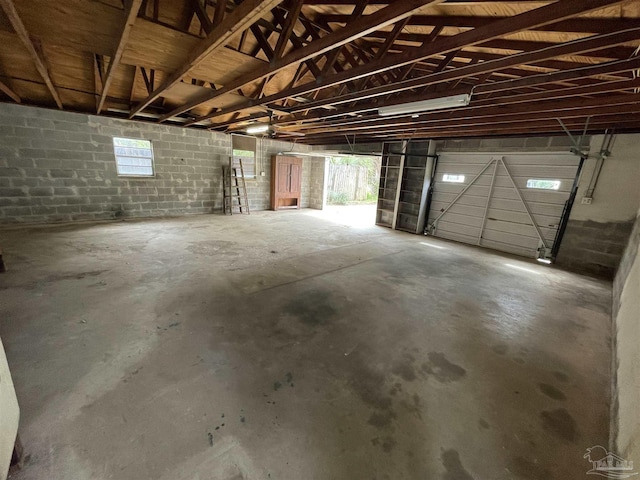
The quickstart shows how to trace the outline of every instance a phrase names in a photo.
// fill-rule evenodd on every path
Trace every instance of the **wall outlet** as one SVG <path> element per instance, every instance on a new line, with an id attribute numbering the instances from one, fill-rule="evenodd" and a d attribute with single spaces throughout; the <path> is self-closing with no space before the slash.
<path id="1" fill-rule="evenodd" d="M 582 197 L 581 202 L 581 204 L 589 205 L 592 204 L 592 197 Z"/>
<path id="2" fill-rule="evenodd" d="M 260 176 L 264 177 L 265 176 L 265 172 L 263 171 L 261 171 L 260 174 Z"/>

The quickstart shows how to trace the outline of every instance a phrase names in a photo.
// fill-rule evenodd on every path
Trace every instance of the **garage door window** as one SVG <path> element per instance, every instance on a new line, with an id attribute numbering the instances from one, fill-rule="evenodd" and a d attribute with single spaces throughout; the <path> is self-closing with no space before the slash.
<path id="1" fill-rule="evenodd" d="M 527 188 L 535 189 L 556 190 L 560 189 L 561 181 L 559 180 L 537 179 L 527 179 Z"/>
<path id="2" fill-rule="evenodd" d="M 114 137 L 113 142 L 116 161 L 117 173 L 120 176 L 154 177 L 153 156 L 153 152 L 151 142 L 147 140 Z"/>
<path id="3" fill-rule="evenodd" d="M 464 183 L 465 179 L 465 175 L 444 174 L 442 178 L 443 182 L 456 183 Z"/>

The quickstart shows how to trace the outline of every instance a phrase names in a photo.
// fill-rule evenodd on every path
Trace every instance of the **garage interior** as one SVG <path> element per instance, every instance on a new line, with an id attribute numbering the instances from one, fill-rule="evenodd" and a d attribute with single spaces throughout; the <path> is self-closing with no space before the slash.
<path id="1" fill-rule="evenodd" d="M 0 479 L 439 479 L 443 480 L 625 478 L 637 475 L 640 465 L 640 220 L 640 3 L 636 0 L 59 0 L 0 0 L 0 348 Z M 334 207 L 327 204 L 330 158 L 378 158 L 380 167 L 374 205 Z"/>

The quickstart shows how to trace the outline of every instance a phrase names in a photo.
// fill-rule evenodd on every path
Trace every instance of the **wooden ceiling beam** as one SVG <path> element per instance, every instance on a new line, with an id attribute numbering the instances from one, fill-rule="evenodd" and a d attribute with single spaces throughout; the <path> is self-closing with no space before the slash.
<path id="1" fill-rule="evenodd" d="M 243 103 L 229 109 L 223 109 L 224 113 L 228 113 L 281 100 L 288 97 L 300 95 L 323 88 L 334 86 L 342 83 L 418 62 L 435 55 L 445 54 L 451 51 L 478 44 L 507 35 L 530 29 L 623 2 L 625 0 L 584 0 L 577 2 L 570 0 L 561 0 L 552 4 L 535 9 L 513 17 L 496 21 L 484 26 L 449 37 L 441 37 L 433 42 L 398 55 L 389 56 L 329 77 L 323 78 L 321 82 L 314 82 L 301 85 L 290 90 L 266 97 L 258 101 L 254 100 Z M 198 123 L 219 115 L 218 114 L 203 116 L 188 124 Z M 176 112 L 180 113 L 189 109 L 181 107 L 165 117 L 167 118 Z M 447 71 L 437 75 L 448 75 Z"/>
<path id="2" fill-rule="evenodd" d="M 556 45 L 557 43 L 537 41 L 510 39 L 496 39 L 476 45 L 477 47 L 502 50 L 510 50 L 523 52 L 542 49 Z M 599 50 L 592 55 L 604 58 L 617 59 L 628 58 L 634 54 L 635 48 L 623 46 Z M 404 33 L 399 35 L 398 41 L 414 43 L 421 43 L 428 39 L 429 35 L 424 34 Z M 385 40 L 385 32 L 373 32 L 365 38 L 370 39 L 378 39 Z M 412 47 L 408 45 L 401 45 L 395 44 L 391 50 L 399 49 L 401 53 Z"/>
<path id="3" fill-rule="evenodd" d="M 608 93 L 616 93 L 624 91 L 632 92 L 631 90 L 640 87 L 640 78 L 631 80 L 608 82 L 603 82 L 597 85 L 586 87 L 577 87 L 532 93 L 512 95 L 507 94 L 503 96 L 479 101 L 473 103 L 474 108 L 483 106 L 490 107 L 510 105 L 521 103 L 540 101 L 558 100 L 585 95 L 587 93 L 593 95 Z M 321 127 L 331 126 L 333 128 L 340 129 L 340 125 L 325 118 L 323 122 L 303 124 L 298 124 L 298 129 L 313 128 L 314 126 Z M 286 118 L 281 121 L 275 121 L 274 124 L 281 126 L 286 125 L 290 125 L 294 130 L 297 125 Z M 418 101 L 427 95 L 410 98 L 399 99 L 395 104 L 400 104 L 407 101 Z M 375 119 L 380 118 L 371 116 Z"/>
<path id="4" fill-rule="evenodd" d="M 126 2 L 124 23 L 118 36 L 119 40 L 114 52 L 111 56 L 105 78 L 102 84 L 102 90 L 97 107 L 97 114 L 100 114 L 105 102 L 107 95 L 115 76 L 115 72 L 120 64 L 124 50 L 128 42 L 131 30 L 142 4 L 142 0 L 128 0 Z"/>
<path id="5" fill-rule="evenodd" d="M 174 110 L 160 119 L 162 121 L 189 110 L 216 97 L 268 76 L 272 75 L 293 64 L 315 57 L 363 36 L 372 31 L 394 23 L 411 15 L 427 5 L 437 3 L 443 0 L 403 0 L 397 1 L 382 9 L 370 15 L 363 16 L 352 22 L 349 26 L 335 31 L 310 43 L 302 49 L 296 49 L 280 59 L 274 61 L 257 70 L 241 76 L 213 94 L 203 99 L 190 102 Z"/>
<path id="6" fill-rule="evenodd" d="M 344 95 L 340 97 L 333 97 L 313 104 L 315 108 L 327 105 L 334 105 L 354 100 L 361 100 L 374 97 L 428 86 L 473 75 L 483 74 L 489 72 L 495 72 L 507 68 L 529 64 L 534 64 L 557 57 L 582 53 L 605 47 L 624 43 L 635 40 L 640 39 L 640 27 L 625 31 L 588 37 L 530 52 L 525 52 L 482 62 L 476 64 L 433 73 L 413 79 L 373 88 Z M 445 61 L 451 61 L 445 56 Z"/>
<path id="7" fill-rule="evenodd" d="M 378 134 L 359 134 L 355 136 L 358 143 L 377 142 L 392 139 L 410 138 L 415 140 L 424 138 L 435 139 L 468 137 L 513 136 L 556 135 L 554 134 L 566 135 L 562 127 L 556 119 L 543 121 L 524 121 L 497 123 L 486 125 L 470 125 L 465 128 L 457 128 L 445 127 L 433 129 L 403 129 L 395 131 L 385 131 Z M 640 131 L 640 121 L 627 115 L 605 115 L 595 118 L 591 117 L 589 123 L 588 134 L 592 134 L 609 129 L 614 129 L 618 132 L 622 129 Z M 300 138 L 299 142 L 310 144 L 329 144 L 344 143 L 344 136 L 332 132 L 331 134 L 309 135 Z M 587 116 L 563 120 L 563 122 L 569 131 L 583 132 Z"/>
<path id="8" fill-rule="evenodd" d="M 291 0 L 291 4 L 285 21 L 282 25 L 282 32 L 278 38 L 276 46 L 274 50 L 274 58 L 278 59 L 282 57 L 288 42 L 298 21 L 301 10 L 305 0 Z"/>
<path id="9" fill-rule="evenodd" d="M 212 23 L 212 27 L 218 27 L 222 22 L 224 18 L 226 10 L 226 6 L 227 2 L 226 0 L 217 0 Z"/>
<path id="10" fill-rule="evenodd" d="M 343 46 L 339 46 L 334 49 L 328 53 L 327 60 L 323 69 L 323 74 L 327 74 L 332 69 L 340 54 L 342 50 L 347 48 Z M 365 8 L 368 4 L 368 0 L 358 0 L 355 5 L 353 10 L 349 17 L 348 23 L 355 20 L 360 17 L 363 13 Z"/>
<path id="11" fill-rule="evenodd" d="M 133 118 L 138 112 L 142 111 L 145 107 L 158 98 L 168 89 L 177 83 L 192 69 L 217 50 L 224 47 L 230 40 L 251 26 L 282 0 L 245 0 L 224 18 L 221 23 L 210 32 L 207 36 L 187 58 L 183 65 L 175 71 L 156 89 L 135 107 L 130 114 L 129 118 Z"/>
<path id="12" fill-rule="evenodd" d="M 251 25 L 250 30 L 253 34 L 257 42 L 257 45 L 253 52 L 251 56 L 255 56 L 261 49 L 269 62 L 274 59 L 274 51 L 271 45 L 268 41 L 269 36 L 272 35 L 270 31 L 265 35 L 257 24 L 253 24 L 255 25 Z"/>
<path id="13" fill-rule="evenodd" d="M 505 90 L 528 87 L 538 86 L 550 83 L 565 81 L 570 81 L 589 77 L 614 74 L 640 69 L 640 57 L 636 56 L 628 59 L 601 63 L 595 65 L 544 74 L 533 75 L 529 77 L 503 81 L 480 85 L 474 89 L 474 93 L 479 94 L 483 94 Z"/>
<path id="14" fill-rule="evenodd" d="M 43 55 L 38 45 L 35 44 L 30 37 L 18 13 L 12 0 L 0 0 L 0 5 L 16 33 L 26 49 L 35 65 L 38 72 L 43 79 L 48 89 L 55 101 L 58 108 L 63 109 L 63 105 L 59 95 L 53 83 Z"/>
<path id="15" fill-rule="evenodd" d="M 533 27 L 531 30 L 556 32 L 585 33 L 597 34 L 632 28 L 640 26 L 640 18 L 598 18 L 580 17 L 561 20 L 555 22 Z M 496 17 L 433 15 L 414 15 L 409 21 L 408 26 L 433 26 L 467 28 L 481 28 L 498 21 L 508 20 L 516 17 Z M 344 24 L 347 20 L 348 15 L 320 15 L 321 19 L 329 24 Z"/>
<path id="16" fill-rule="evenodd" d="M 0 90 L 8 96 L 15 102 L 19 104 L 21 103 L 21 99 L 8 85 L 1 81 L 0 82 Z"/>
<path id="17" fill-rule="evenodd" d="M 438 137 L 453 135 L 462 130 L 466 136 L 474 133 L 479 134 L 489 131 L 500 132 L 504 135 L 511 135 L 517 132 L 525 134 L 534 133 L 542 133 L 565 132 L 557 119 L 535 120 L 519 119 L 493 123 L 485 123 L 467 124 L 464 128 L 452 126 L 443 126 L 436 128 L 416 129 L 410 132 L 406 129 L 386 130 L 383 135 L 405 135 L 426 134 Z M 562 121 L 569 130 L 577 129 L 582 132 L 588 117 L 591 128 L 613 128 L 618 125 L 623 124 L 631 125 L 640 128 L 640 121 L 635 118 L 630 118 L 628 114 L 619 114 L 610 113 L 599 116 L 587 115 L 580 115 L 574 118 L 566 118 Z M 640 112 L 639 107 L 629 108 L 630 112 Z"/>
<path id="18" fill-rule="evenodd" d="M 557 101 L 534 102 L 512 105 L 498 105 L 490 107 L 468 107 L 420 114 L 419 120 L 408 115 L 382 119 L 376 116 L 348 121 L 335 122 L 328 126 L 310 127 L 321 131 L 326 128 L 338 129 L 342 132 L 351 132 L 363 130 L 378 130 L 385 131 L 390 128 L 399 126 L 414 128 L 434 123 L 445 123 L 449 125 L 462 125 L 468 120 L 486 118 L 492 121 L 499 121 L 499 117 L 515 118 L 519 116 L 532 119 L 551 118 L 569 118 L 586 110 L 590 111 L 584 115 L 597 115 L 600 108 L 602 112 L 609 111 L 616 113 L 621 109 L 629 107 L 640 108 L 640 94 L 622 94 L 613 96 L 604 96 L 592 98 L 574 98 Z M 301 131 L 309 131 L 303 127 Z"/>

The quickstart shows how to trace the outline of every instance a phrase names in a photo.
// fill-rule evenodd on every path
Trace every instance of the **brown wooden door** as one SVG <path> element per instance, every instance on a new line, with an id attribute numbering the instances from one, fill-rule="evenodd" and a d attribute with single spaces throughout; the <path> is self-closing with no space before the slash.
<path id="1" fill-rule="evenodd" d="M 271 208 L 274 210 L 285 208 L 300 208 L 301 185 L 302 175 L 302 159 L 296 157 L 278 156 L 272 156 L 272 167 L 271 204 Z"/>

